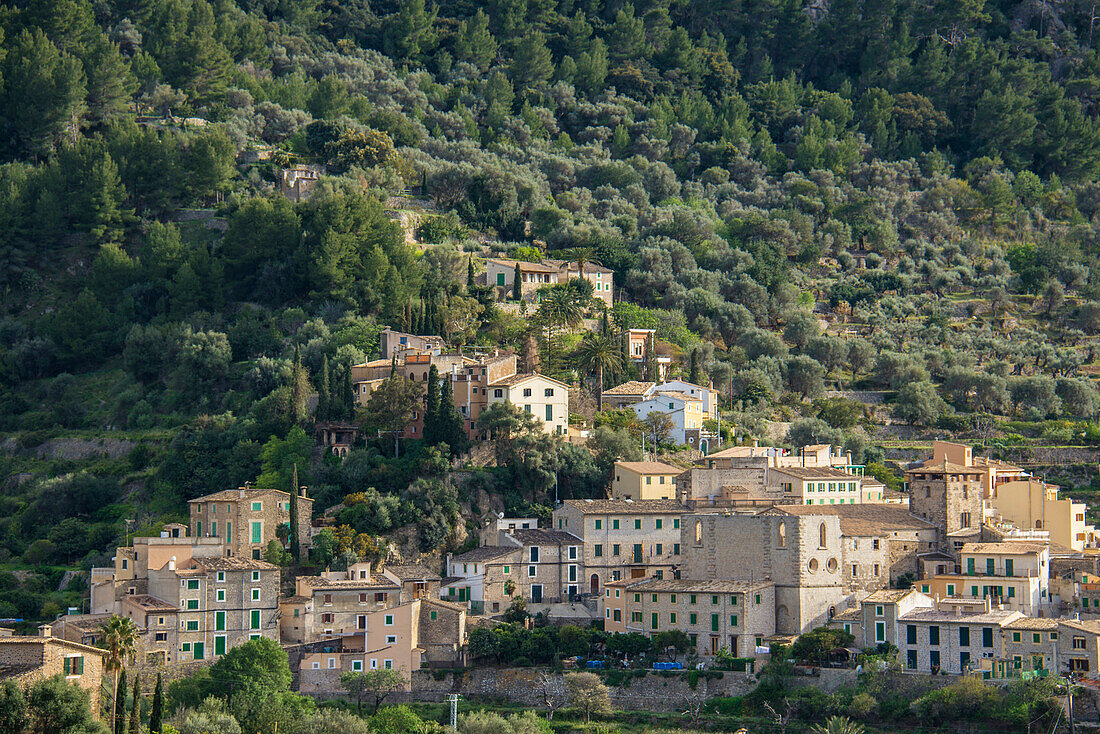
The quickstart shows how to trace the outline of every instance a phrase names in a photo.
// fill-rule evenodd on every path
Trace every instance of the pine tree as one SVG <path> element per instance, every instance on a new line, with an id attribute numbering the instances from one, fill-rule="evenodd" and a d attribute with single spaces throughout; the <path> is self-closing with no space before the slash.
<path id="1" fill-rule="evenodd" d="M 455 55 L 459 60 L 466 61 L 476 66 L 483 72 L 487 71 L 497 53 L 498 45 L 489 29 L 489 18 L 483 10 L 479 9 L 473 17 L 461 23 L 455 42 Z"/>
<path id="2" fill-rule="evenodd" d="M 126 718 L 125 699 L 127 691 L 126 680 L 126 672 L 124 668 L 119 673 L 117 685 L 115 691 L 115 709 L 113 727 L 114 734 L 125 734 L 126 728 Z"/>
<path id="3" fill-rule="evenodd" d="M 518 301 L 522 300 L 522 288 L 521 284 L 522 282 L 520 264 L 517 262 L 515 266 L 513 279 L 512 294 L 513 300 Z"/>
<path id="4" fill-rule="evenodd" d="M 432 364 L 429 370 L 426 390 L 423 437 L 427 445 L 433 445 L 439 442 L 440 392 L 439 376 L 437 366 Z"/>
<path id="5" fill-rule="evenodd" d="M 141 734 L 141 694 L 139 684 L 140 676 L 135 673 L 132 689 L 132 700 L 128 730 L 129 734 Z"/>
<path id="6" fill-rule="evenodd" d="M 149 728 L 150 734 L 160 734 L 163 711 L 163 699 L 162 678 L 160 673 L 158 672 L 157 680 L 153 696 L 153 699 L 150 711 Z"/>
<path id="7" fill-rule="evenodd" d="M 291 487 L 289 489 L 290 498 L 289 507 L 289 526 L 288 543 L 290 547 L 290 551 L 295 560 L 299 560 L 299 538 L 300 532 L 298 522 L 298 509 L 299 505 L 298 500 L 298 478 L 297 463 L 295 462 L 293 466 Z M 158 680 L 158 691 L 159 689 L 159 678 Z"/>
<path id="8" fill-rule="evenodd" d="M 554 66 L 551 53 L 546 44 L 544 36 L 539 31 L 528 35 L 517 44 L 510 69 L 513 82 L 517 88 L 535 88 L 542 85 L 552 77 Z"/>

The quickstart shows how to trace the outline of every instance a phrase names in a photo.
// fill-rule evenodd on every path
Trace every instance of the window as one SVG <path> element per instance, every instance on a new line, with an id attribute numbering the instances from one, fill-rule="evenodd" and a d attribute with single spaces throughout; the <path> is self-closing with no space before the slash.
<path id="1" fill-rule="evenodd" d="M 528 577 L 533 578 L 537 576 L 537 566 L 531 565 L 528 568 Z"/>
<path id="2" fill-rule="evenodd" d="M 1077 650 L 1082 650 L 1086 649 L 1086 641 L 1084 637 L 1076 636 L 1072 638 L 1072 649 Z"/>
<path id="3" fill-rule="evenodd" d="M 906 665 L 907 669 L 915 670 L 917 667 L 917 651 L 913 649 L 907 651 L 907 656 Z"/>
<path id="4" fill-rule="evenodd" d="M 642 522 L 641 519 L 635 519 L 634 522 L 634 529 L 636 530 L 640 530 L 642 526 Z"/>
<path id="5" fill-rule="evenodd" d="M 65 676 L 78 676 L 83 674 L 84 666 L 84 660 L 83 656 L 73 656 L 64 658 L 63 663 Z"/>
<path id="6" fill-rule="evenodd" d="M 715 632 L 719 631 L 719 614 L 711 614 L 711 631 Z"/>
<path id="7" fill-rule="evenodd" d="M 186 621 L 185 630 L 188 631 L 197 631 L 199 628 L 199 624 L 197 620 Z"/>
<path id="8" fill-rule="evenodd" d="M 394 626 L 394 615 L 388 614 L 384 616 L 384 626 Z"/>
<path id="9" fill-rule="evenodd" d="M 612 522 L 612 529 L 615 530 L 619 530 L 620 528 L 620 523 L 619 519 L 613 519 Z"/>
<path id="10" fill-rule="evenodd" d="M 970 647 L 970 628 L 962 625 L 959 629 L 959 643 L 960 647 Z"/>
<path id="11" fill-rule="evenodd" d="M 257 501 L 251 503 L 251 511 L 256 512 L 262 511 L 262 502 Z"/>
<path id="12" fill-rule="evenodd" d="M 386 643 L 389 644 L 395 644 L 397 641 L 397 636 L 395 635 L 387 635 L 386 638 Z"/>
<path id="13" fill-rule="evenodd" d="M 993 646 L 993 629 L 990 627 L 982 627 L 982 641 L 983 647 L 992 648 Z"/>
<path id="14" fill-rule="evenodd" d="M 253 588 L 251 591 L 251 601 L 260 601 L 260 590 L 257 588 Z"/>
<path id="15" fill-rule="evenodd" d="M 885 642 L 886 639 L 885 634 L 885 622 L 876 622 L 875 627 L 876 642 Z"/>
<path id="16" fill-rule="evenodd" d="M 827 530 L 826 525 L 823 521 L 819 527 L 819 548 L 826 548 L 827 544 Z"/>
<path id="17" fill-rule="evenodd" d="M 931 645 L 938 646 L 940 643 L 940 630 L 939 626 L 929 626 L 929 644 Z"/>
<path id="18" fill-rule="evenodd" d="M 220 571 L 216 573 L 216 581 L 220 583 L 225 582 L 225 573 Z"/>
<path id="19" fill-rule="evenodd" d="M 250 610 L 250 629 L 260 629 L 261 623 L 261 614 L 260 610 Z"/>
<path id="20" fill-rule="evenodd" d="M 618 544 L 613 544 L 612 549 L 612 555 L 615 556 L 619 556 L 620 554 L 620 545 Z"/>
<path id="21" fill-rule="evenodd" d="M 736 627 L 738 623 L 738 616 L 736 615 L 731 615 L 730 618 L 730 626 L 732 627 Z"/>
<path id="22" fill-rule="evenodd" d="M 577 546 L 568 546 L 568 556 L 569 560 L 576 560 L 577 556 Z"/>
<path id="23" fill-rule="evenodd" d="M 663 544 L 655 544 L 655 552 L 657 556 L 662 555 L 663 551 Z"/>
<path id="24" fill-rule="evenodd" d="M 545 404 L 545 421 L 553 421 L 553 404 Z"/>
<path id="25" fill-rule="evenodd" d="M 655 520 L 655 529 L 660 531 L 663 527 L 663 521 L 660 517 Z"/>
<path id="26" fill-rule="evenodd" d="M 503 574 L 508 575 L 510 574 L 510 566 L 506 564 L 503 568 Z"/>
<path id="27" fill-rule="evenodd" d="M 651 629 L 655 630 L 659 629 L 659 615 L 656 611 L 651 614 Z"/>
<path id="28" fill-rule="evenodd" d="M 431 611 L 430 612 L 430 620 L 434 621 L 437 620 L 437 611 L 433 610 Z"/>
<path id="29" fill-rule="evenodd" d="M 225 630 L 225 618 L 226 613 L 223 611 L 219 611 L 215 613 L 215 630 L 220 631 Z"/>
<path id="30" fill-rule="evenodd" d="M 539 546 L 532 546 L 529 550 L 529 557 L 530 563 L 539 563 Z"/>
<path id="31" fill-rule="evenodd" d="M 251 580 L 254 582 L 259 582 L 260 580 L 260 572 L 256 570 L 254 570 L 253 572 L 252 570 Z"/>
<path id="32" fill-rule="evenodd" d="M 594 547 L 594 557 L 602 557 L 603 553 L 603 548 L 602 544 L 596 544 Z"/>
<path id="33" fill-rule="evenodd" d="M 689 616 L 689 621 L 691 625 L 696 625 L 697 623 L 697 614 L 695 613 L 690 613 Z"/>
<path id="34" fill-rule="evenodd" d="M 197 610 L 199 607 L 199 603 L 197 599 L 190 599 L 186 600 L 186 604 L 185 608 L 188 610 Z"/>
<path id="35" fill-rule="evenodd" d="M 498 398 L 502 398 L 503 396 L 503 389 L 494 389 L 494 397 Z M 524 390 L 525 394 L 529 394 L 530 390 Z"/>
<path id="36" fill-rule="evenodd" d="M 257 544 L 262 542 L 262 521 L 253 521 L 250 523 L 251 537 L 251 543 Z"/>
<path id="37" fill-rule="evenodd" d="M 357 672 L 363 670 L 363 661 L 359 660 L 353 660 L 352 663 L 352 670 Z"/>
<path id="38" fill-rule="evenodd" d="M 674 545 L 673 543 L 673 555 L 679 556 L 680 554 L 680 545 L 679 543 L 675 543 Z"/>
<path id="39" fill-rule="evenodd" d="M 673 521 L 673 528 L 675 529 L 679 529 L 680 527 L 680 522 L 679 518 L 674 518 Z"/>
<path id="40" fill-rule="evenodd" d="M 188 580 L 186 588 L 189 590 L 199 590 L 199 580 Z"/>
<path id="41" fill-rule="evenodd" d="M 1033 633 L 1032 637 L 1033 643 L 1034 644 L 1041 644 L 1041 633 Z"/>
<path id="42" fill-rule="evenodd" d="M 602 520 L 600 519 L 596 519 L 595 522 L 595 530 L 601 530 L 602 528 Z"/>
<path id="43" fill-rule="evenodd" d="M 913 645 L 917 644 L 917 629 L 915 625 L 906 625 L 906 640 L 907 644 Z"/>

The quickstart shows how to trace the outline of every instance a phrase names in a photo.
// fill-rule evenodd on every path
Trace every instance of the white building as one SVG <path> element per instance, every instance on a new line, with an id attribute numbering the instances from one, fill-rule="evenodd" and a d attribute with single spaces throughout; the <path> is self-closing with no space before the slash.
<path id="1" fill-rule="evenodd" d="M 685 392 L 654 392 L 650 397 L 632 406 L 639 420 L 645 420 L 651 413 L 663 413 L 671 419 L 673 427 L 669 437 L 673 442 L 679 444 L 687 444 L 698 447 L 705 417 L 702 400 Z"/>
<path id="2" fill-rule="evenodd" d="M 569 409 L 568 385 L 560 381 L 535 373 L 515 375 L 490 383 L 488 387 L 488 405 L 506 401 L 534 416 L 541 423 L 546 432 L 559 435 L 566 435 L 568 431 Z"/>

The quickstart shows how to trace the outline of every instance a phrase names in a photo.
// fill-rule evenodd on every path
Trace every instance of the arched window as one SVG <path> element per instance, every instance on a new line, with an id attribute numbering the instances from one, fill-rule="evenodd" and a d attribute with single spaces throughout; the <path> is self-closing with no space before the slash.
<path id="1" fill-rule="evenodd" d="M 1035 525 L 1035 529 L 1040 530 L 1042 529 L 1042 521 L 1040 520 L 1036 520 Z"/>
<path id="2" fill-rule="evenodd" d="M 826 525 L 823 521 L 819 527 L 819 547 L 824 549 L 827 545 L 827 532 Z"/>
<path id="3" fill-rule="evenodd" d="M 931 489 L 927 487 L 926 486 L 925 492 L 927 493 L 925 495 L 927 499 L 931 497 Z"/>
<path id="4" fill-rule="evenodd" d="M 785 523 L 781 522 L 778 528 L 778 545 L 782 548 L 786 547 L 786 532 Z"/>
<path id="5" fill-rule="evenodd" d="M 702 533 L 701 522 L 697 521 L 695 524 L 695 540 L 696 544 L 702 544 Z"/>

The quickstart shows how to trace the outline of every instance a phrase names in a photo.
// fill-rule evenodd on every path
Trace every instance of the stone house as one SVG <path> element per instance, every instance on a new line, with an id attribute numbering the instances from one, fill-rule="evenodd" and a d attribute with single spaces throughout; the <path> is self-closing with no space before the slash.
<path id="1" fill-rule="evenodd" d="M 853 505 L 862 502 L 861 478 L 839 469 L 828 467 L 775 467 L 766 473 L 765 482 L 768 488 L 787 498 L 784 502 L 809 505 Z"/>
<path id="2" fill-rule="evenodd" d="M 900 636 L 898 619 L 915 610 L 932 608 L 934 604 L 933 598 L 914 590 L 895 590 L 883 589 L 875 592 L 861 599 L 858 605 L 842 612 L 829 621 L 828 627 L 842 629 L 855 637 L 855 647 L 874 647 L 887 642 L 897 647 Z"/>
<path id="3" fill-rule="evenodd" d="M 1050 633 L 1056 635 L 1055 663 L 1052 669 L 1058 674 L 1072 673 L 1093 679 L 1100 679 L 1100 620 L 1060 619 L 1056 633 Z"/>
<path id="4" fill-rule="evenodd" d="M 503 612 L 515 597 L 524 598 L 529 606 L 558 603 L 575 598 L 586 591 L 583 587 L 584 561 L 583 543 L 577 536 L 565 531 L 532 528 L 517 528 L 499 533 L 497 546 L 484 546 L 447 559 L 448 579 L 443 588 L 446 601 L 467 605 L 473 611 L 493 614 Z"/>
<path id="5" fill-rule="evenodd" d="M 806 515 L 696 513 L 683 515 L 680 545 L 683 555 L 679 570 L 681 578 L 745 581 L 769 581 L 775 584 L 775 627 L 779 634 L 798 634 L 822 625 L 844 607 L 851 594 L 846 588 L 842 573 L 843 539 L 839 518 L 835 514 Z"/>
<path id="6" fill-rule="evenodd" d="M 980 540 L 984 506 L 983 489 L 983 471 L 977 468 L 945 461 L 907 469 L 906 476 L 910 493 L 910 511 L 935 525 L 939 530 L 939 550 L 957 558 L 964 543 Z"/>
<path id="7" fill-rule="evenodd" d="M 227 556 L 260 559 L 270 541 L 276 539 L 279 527 L 290 524 L 290 495 L 280 490 L 251 488 L 246 486 L 233 490 L 226 490 L 194 499 L 189 501 L 191 526 L 195 538 L 218 538 L 225 546 Z M 302 557 L 306 556 L 311 545 L 312 499 L 305 496 L 305 489 L 300 489 L 297 503 L 299 546 Z"/>
<path id="8" fill-rule="evenodd" d="M 603 391 L 601 395 L 601 402 L 600 409 L 610 409 L 615 410 L 630 407 L 647 398 L 656 383 L 643 381 L 629 381 Z"/>
<path id="9" fill-rule="evenodd" d="M 905 574 L 919 575 L 921 554 L 934 551 L 937 546 L 938 530 L 929 522 L 913 515 L 904 505 L 875 503 L 850 505 L 778 505 L 761 513 L 771 515 L 836 515 L 839 519 L 844 542 L 843 549 L 844 581 L 846 588 L 852 591 L 873 591 L 895 583 Z"/>
<path id="10" fill-rule="evenodd" d="M 278 615 L 279 568 L 269 563 L 241 557 L 216 557 L 212 558 L 192 558 L 189 564 L 181 567 L 171 560 L 163 569 L 151 570 L 149 574 L 149 593 L 156 601 L 141 609 L 148 623 L 151 614 L 159 621 L 161 616 L 157 603 L 163 604 L 165 621 L 171 618 L 170 606 L 178 610 L 176 661 L 201 660 L 222 655 L 229 650 L 250 640 L 264 637 L 279 641 Z"/>
<path id="11" fill-rule="evenodd" d="M 92 713 L 98 715 L 99 710 L 106 652 L 98 648 L 51 636 L 49 626 L 44 626 L 42 636 L 0 636 L 0 679 L 9 679 L 24 685 L 61 674 L 66 682 L 79 686 L 90 695 Z"/>
<path id="12" fill-rule="evenodd" d="M 120 616 L 130 619 L 140 631 L 140 642 L 138 652 L 143 658 L 146 665 L 155 667 L 165 665 L 179 659 L 178 653 L 181 649 L 179 641 L 179 631 L 181 627 L 178 607 L 151 595 L 126 596 L 121 603 Z"/>
<path id="13" fill-rule="evenodd" d="M 545 259 L 540 262 L 519 261 L 501 258 L 491 258 L 486 260 L 486 283 L 511 297 L 514 284 L 516 268 L 519 267 L 521 295 L 525 300 L 533 300 L 539 288 L 552 284 L 562 284 L 573 278 L 582 277 L 593 285 L 593 297 L 602 301 L 609 307 L 613 305 L 613 271 L 591 262 L 584 263 L 584 270 L 582 274 L 576 261 Z"/>
<path id="14" fill-rule="evenodd" d="M 991 608 L 987 602 L 983 609 L 963 611 L 960 607 L 950 608 L 940 602 L 930 609 L 916 609 L 899 617 L 899 658 L 906 671 L 935 674 L 942 671 L 954 675 L 968 674 L 981 668 L 981 661 L 1003 658 L 1002 641 L 1004 628 L 1024 617 L 1020 612 Z"/>
<path id="15" fill-rule="evenodd" d="M 1048 618 L 1025 617 L 1012 621 L 1002 627 L 1002 658 L 1010 664 L 1010 674 L 1001 677 L 1011 677 L 1023 671 L 1055 670 L 1055 657 L 1057 652 L 1059 620 Z M 995 670 L 990 665 L 990 673 Z"/>
<path id="16" fill-rule="evenodd" d="M 699 439 L 703 434 L 705 416 L 700 398 L 683 392 L 664 391 L 651 393 L 643 400 L 631 405 L 639 421 L 643 421 L 653 413 L 661 413 L 668 417 L 672 425 L 669 437 L 672 442 L 680 445 L 689 444 L 696 448 L 700 448 Z"/>
<path id="17" fill-rule="evenodd" d="M 674 570 L 681 564 L 681 517 L 685 509 L 679 502 L 671 500 L 613 500 L 566 500 L 553 512 L 552 521 L 555 529 L 574 534 L 583 544 L 583 561 L 581 565 L 587 579 L 582 584 L 584 593 L 599 594 L 606 583 L 614 580 L 674 577 Z M 692 578 L 711 578 L 707 576 L 692 576 Z"/>
<path id="18" fill-rule="evenodd" d="M 396 331 L 387 326 L 380 331 L 381 359 L 388 361 L 395 356 L 401 357 L 408 353 L 420 353 L 441 354 L 445 346 L 445 340 L 439 335 L 418 335 Z"/>
<path id="19" fill-rule="evenodd" d="M 700 656 L 715 656 L 723 649 L 738 657 L 754 657 L 756 648 L 764 645 L 764 640 L 775 633 L 775 586 L 772 582 L 756 581 L 661 579 L 627 580 L 609 582 L 600 601 L 605 631 L 653 635 L 663 631 L 678 630 L 685 632 Z"/>

